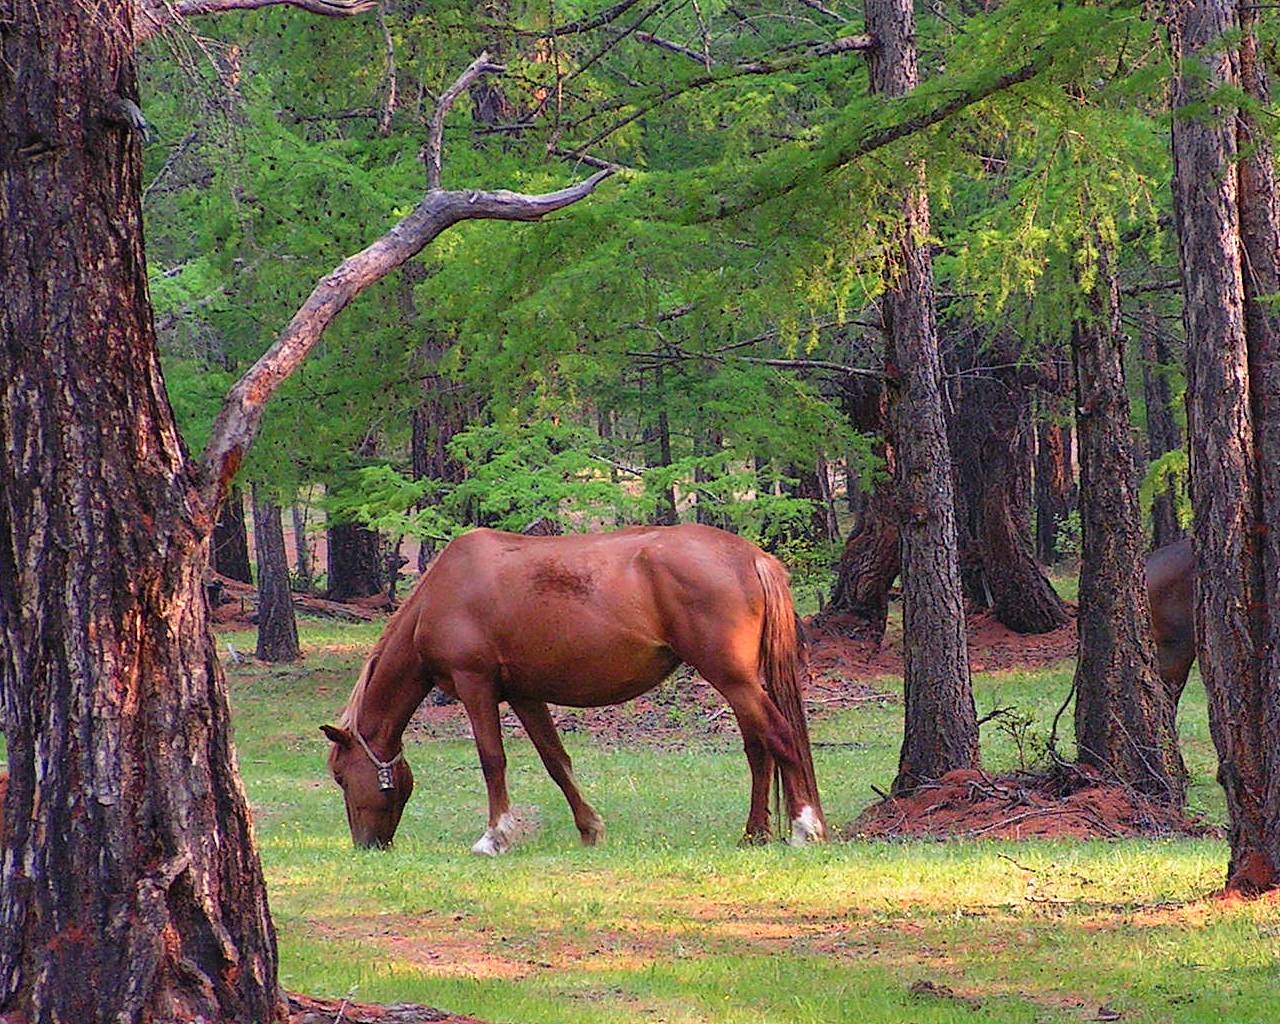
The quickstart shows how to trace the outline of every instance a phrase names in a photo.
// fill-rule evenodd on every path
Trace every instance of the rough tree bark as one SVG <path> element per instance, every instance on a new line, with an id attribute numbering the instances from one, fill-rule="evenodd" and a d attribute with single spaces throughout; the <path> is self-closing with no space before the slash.
<path id="1" fill-rule="evenodd" d="M 1277 617 L 1266 613 L 1280 602 L 1280 511 L 1275 480 L 1280 462 L 1276 436 L 1277 393 L 1274 306 L 1278 236 L 1271 146 L 1265 132 L 1255 132 L 1251 117 L 1230 101 L 1241 89 L 1262 100 L 1267 87 L 1252 32 L 1254 11 L 1224 0 L 1170 3 L 1168 24 L 1175 71 L 1173 95 L 1174 194 L 1188 344 L 1188 438 L 1196 577 L 1197 654 L 1209 701 L 1209 716 L 1230 818 L 1228 888 L 1248 893 L 1274 889 L 1280 882 L 1280 654 Z"/>
<path id="2" fill-rule="evenodd" d="M 870 493 L 863 500 L 853 529 L 846 541 L 836 568 L 836 578 L 829 603 L 820 616 L 822 623 L 840 623 L 840 628 L 853 637 L 882 643 L 886 628 L 891 585 L 901 572 L 900 534 L 895 496 L 896 462 L 891 445 L 881 440 L 874 451 L 884 462 L 883 471 L 876 477 Z M 888 392 L 881 381 L 852 376 L 844 384 L 843 407 L 853 426 L 863 433 L 883 436 L 888 430 Z"/>
<path id="3" fill-rule="evenodd" d="M 234 760 L 226 689 L 207 618 L 201 583 L 216 515 L 268 401 L 347 303 L 454 223 L 481 218 L 533 220 L 589 195 L 602 174 L 548 196 L 442 190 L 435 177 L 420 205 L 383 238 L 324 278 L 273 347 L 232 390 L 198 464 L 184 453 L 162 383 L 147 290 L 141 228 L 141 152 L 136 139 L 135 5 L 46 0 L 34 18 L 30 4 L 0 1 L 0 195 L 8 213 L 0 241 L 0 568 L 0 709 L 11 775 L 3 809 L 6 840 L 0 882 L 0 1014 L 30 1022 L 273 1021 L 282 1016 L 274 937 L 247 806 Z M 490 67 L 482 57 L 459 79 L 458 88 Z"/>
<path id="4" fill-rule="evenodd" d="M 1155 311 L 1149 307 L 1143 311 L 1139 332 L 1141 347 L 1147 426 L 1147 456 L 1152 462 L 1182 446 L 1183 440 L 1176 421 L 1167 372 L 1173 361 L 1165 332 L 1161 330 Z M 1154 495 L 1151 512 L 1152 550 L 1157 549 L 1182 538 L 1184 533 L 1177 517 L 1174 484 L 1170 483 Z"/>
<path id="5" fill-rule="evenodd" d="M 1177 747 L 1176 708 L 1158 675 L 1143 565 L 1143 537 L 1124 368 L 1124 337 L 1121 330 L 1119 285 L 1110 253 L 1100 244 L 1102 262 L 1095 293 L 1088 297 L 1092 317 L 1074 324 L 1072 338 L 1077 393 L 1076 418 L 1079 443 L 1082 552 L 1078 622 L 1078 661 L 1075 676 L 1075 729 L 1079 761 L 1103 768 L 1113 778 L 1171 806 L 1183 806 L 1187 774 Z"/>
<path id="6" fill-rule="evenodd" d="M 231 579 L 247 583 L 253 582 L 250 564 L 243 491 L 238 485 L 230 489 L 227 499 L 223 504 L 214 530 L 212 542 L 212 566 L 216 572 Z"/>
<path id="7" fill-rule="evenodd" d="M 343 601 L 374 596 L 382 592 L 386 584 L 386 564 L 383 540 L 378 533 L 357 523 L 335 523 L 326 530 L 327 546 L 328 584 L 325 597 L 333 601 Z"/>
<path id="8" fill-rule="evenodd" d="M 1022 341 L 1011 338 L 981 339 L 970 329 L 964 342 L 956 347 L 966 369 L 982 371 L 955 384 L 949 439 L 956 470 L 956 501 L 962 586 L 966 597 L 977 607 L 990 607 L 996 620 L 1020 633 L 1042 633 L 1057 629 L 1069 620 L 1064 606 L 1035 559 L 1031 528 L 1033 440 L 1032 398 L 1041 374 L 1018 365 Z"/>
<path id="9" fill-rule="evenodd" d="M 964 613 L 957 565 L 952 476 L 941 396 L 941 363 L 938 346 L 931 257 L 928 247 L 929 209 L 921 166 L 903 190 L 900 225 L 887 244 L 893 263 L 882 306 L 891 374 L 896 377 L 891 414 L 892 436 L 897 458 L 902 540 L 905 734 L 892 792 L 899 795 L 957 768 L 979 765 L 978 732 L 968 664 Z M 910 0 L 866 0 L 866 28 L 879 45 L 868 55 L 872 90 L 891 99 L 911 92 L 917 81 L 914 11 Z"/>
<path id="10" fill-rule="evenodd" d="M 288 662 L 296 660 L 301 656 L 295 613 L 289 583 L 288 565 L 280 506 L 262 494 L 258 485 L 253 485 L 252 494 L 256 562 L 258 573 L 258 634 L 255 657 L 268 662 Z"/>
<path id="11" fill-rule="evenodd" d="M 234 762 L 228 706 L 201 586 L 217 505 L 205 500 L 178 436 L 160 374 L 148 297 L 141 229 L 140 147 L 126 115 L 138 98 L 132 48 L 132 4 L 88 6 L 72 0 L 49 0 L 35 17 L 27 4 L 0 3 L 0 196 L 7 212 L 0 247 L 0 607 L 0 691 L 10 773 L 0 900 L 0 1013 L 28 1021 L 275 1020 L 283 1013 L 276 982 L 276 949 L 249 813 Z"/>

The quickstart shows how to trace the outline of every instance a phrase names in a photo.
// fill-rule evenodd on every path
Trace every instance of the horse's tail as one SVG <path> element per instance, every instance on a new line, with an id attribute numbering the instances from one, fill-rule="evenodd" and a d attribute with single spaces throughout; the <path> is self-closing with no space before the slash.
<path id="1" fill-rule="evenodd" d="M 789 725 L 792 733 L 795 755 L 806 792 L 803 798 L 811 807 L 826 831 L 813 762 L 803 698 L 802 679 L 807 676 L 808 666 L 798 619 L 788 585 L 788 572 L 781 562 L 771 556 L 762 555 L 756 559 L 755 567 L 764 591 L 765 607 L 760 657 L 760 665 L 766 691 Z"/>

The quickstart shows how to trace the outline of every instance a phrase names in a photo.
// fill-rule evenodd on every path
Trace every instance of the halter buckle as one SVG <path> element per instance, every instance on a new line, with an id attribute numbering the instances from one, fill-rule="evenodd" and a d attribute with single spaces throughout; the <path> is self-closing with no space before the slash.
<path id="1" fill-rule="evenodd" d="M 395 787 L 393 779 L 393 770 L 391 765 L 377 766 L 377 777 L 380 791 L 392 791 Z"/>

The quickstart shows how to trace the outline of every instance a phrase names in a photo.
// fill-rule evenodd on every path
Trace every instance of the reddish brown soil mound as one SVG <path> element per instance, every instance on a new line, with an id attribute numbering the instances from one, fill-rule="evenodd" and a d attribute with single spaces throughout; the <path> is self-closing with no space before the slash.
<path id="1" fill-rule="evenodd" d="M 288 998 L 290 1024 L 334 1024 L 337 1020 L 350 1024 L 442 1024 L 481 1024 L 476 1018 L 454 1015 L 427 1007 L 409 1004 L 372 1005 L 341 1000 L 330 1000 L 290 994 Z"/>
<path id="2" fill-rule="evenodd" d="M 1131 789 L 1108 783 L 1090 768 L 1064 764 L 1044 774 L 1018 773 L 994 778 L 976 770 L 958 770 L 906 797 L 886 799 L 868 808 L 845 832 L 847 838 L 946 837 L 1005 839 L 1045 838 L 1103 838 L 1210 834 L 1212 829 L 1152 801 Z"/>

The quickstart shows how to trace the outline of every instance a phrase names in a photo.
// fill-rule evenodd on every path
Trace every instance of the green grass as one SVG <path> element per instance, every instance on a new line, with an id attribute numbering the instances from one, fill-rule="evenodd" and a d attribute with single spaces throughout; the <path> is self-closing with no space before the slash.
<path id="1" fill-rule="evenodd" d="M 392 851 L 352 851 L 339 793 L 325 772 L 326 743 L 316 727 L 338 714 L 376 628 L 304 624 L 305 661 L 275 669 L 248 662 L 229 666 L 242 771 L 252 800 L 279 938 L 282 979 L 289 990 L 369 1001 L 425 1003 L 497 1022 L 897 1022 L 1061 1022 L 1093 1019 L 1106 1003 L 1129 1024 L 1273 1021 L 1279 917 L 1273 903 L 1229 904 L 1204 898 L 1222 882 L 1228 851 L 1218 840 L 990 843 L 836 843 L 802 850 L 736 847 L 747 806 L 747 770 L 737 743 L 700 734 L 693 713 L 686 749 L 602 748 L 582 733 L 566 737 L 580 781 L 610 829 L 602 847 L 581 849 L 563 801 L 527 742 L 508 739 L 511 798 L 535 829 L 513 852 L 493 862 L 467 853 L 485 824 L 484 790 L 471 744 L 457 739 L 423 740 L 408 750 L 418 783 Z M 814 721 L 815 758 L 829 820 L 837 826 L 854 818 L 892 780 L 901 728 L 901 705 L 887 701 L 823 716 Z M 1070 664 L 1044 670 L 981 675 L 974 680 L 979 711 L 1013 707 L 1026 723 L 992 722 L 983 727 L 984 760 L 996 771 L 1036 756 L 1070 684 Z M 1223 813 L 1200 688 L 1192 683 L 1180 719 L 1195 809 L 1218 821 Z M 921 980 L 950 988 L 958 999 L 912 994 Z M 1059 724 L 1059 746 L 1070 751 L 1070 714 Z M 251 635 L 230 636 L 238 650 L 252 649 Z"/>

